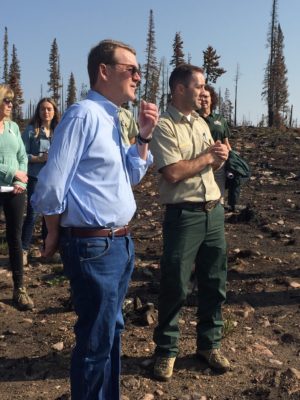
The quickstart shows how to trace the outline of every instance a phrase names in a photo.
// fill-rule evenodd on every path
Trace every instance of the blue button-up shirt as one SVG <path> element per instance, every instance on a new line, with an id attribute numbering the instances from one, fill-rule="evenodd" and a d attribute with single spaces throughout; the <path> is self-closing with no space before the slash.
<path id="1" fill-rule="evenodd" d="M 136 145 L 126 146 L 122 143 L 120 131 L 118 114 L 119 110 L 117 106 L 95 91 L 89 91 L 87 99 L 73 105 L 67 110 L 55 130 L 52 144 L 49 152 L 47 164 L 40 172 L 37 185 L 31 200 L 31 204 L 35 210 L 45 215 L 61 214 L 61 225 L 67 227 L 95 227 L 102 226 L 113 227 L 126 225 L 131 219 L 136 209 L 136 206 L 131 186 L 140 182 L 152 160 L 150 151 L 146 161 L 141 159 Z"/>

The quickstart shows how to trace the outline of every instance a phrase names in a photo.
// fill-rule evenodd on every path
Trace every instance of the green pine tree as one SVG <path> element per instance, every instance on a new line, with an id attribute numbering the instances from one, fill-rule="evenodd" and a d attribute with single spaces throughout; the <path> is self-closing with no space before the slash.
<path id="1" fill-rule="evenodd" d="M 55 37 L 52 43 L 49 58 L 49 66 L 50 78 L 48 82 L 49 92 L 56 103 L 58 107 L 60 104 L 61 95 L 60 90 L 62 86 L 61 83 L 60 69 L 59 60 L 59 54 L 57 42 Z"/>
<path id="2" fill-rule="evenodd" d="M 147 39 L 146 54 L 146 62 L 144 66 L 144 81 L 145 79 L 144 87 L 144 91 L 143 96 L 144 100 L 155 103 L 157 98 L 159 86 L 158 84 L 159 78 L 159 70 L 155 53 L 156 49 L 155 40 L 155 34 L 154 25 L 153 10 L 150 10 L 149 23 Z"/>
<path id="3" fill-rule="evenodd" d="M 3 74 L 2 78 L 4 83 L 8 83 L 9 78 L 9 74 L 8 55 L 8 34 L 7 27 L 5 27 L 4 39 L 3 50 Z"/>
<path id="4" fill-rule="evenodd" d="M 182 40 L 180 32 L 176 32 L 173 45 L 173 55 L 171 60 L 170 63 L 174 68 L 181 64 L 185 62 L 183 48 L 183 40 Z"/>
<path id="5" fill-rule="evenodd" d="M 219 62 L 220 56 L 217 55 L 216 51 L 212 46 L 208 46 L 206 50 L 204 51 L 203 52 L 203 57 L 204 59 L 203 64 L 203 68 L 205 72 L 206 76 L 206 83 L 216 83 L 217 79 L 223 74 L 227 71 L 220 67 L 219 66 Z"/>
<path id="6" fill-rule="evenodd" d="M 21 87 L 21 73 L 19 61 L 17 55 L 17 51 L 15 45 L 13 45 L 12 52 L 12 60 L 10 65 L 9 72 L 8 82 L 14 93 L 14 97 L 13 102 L 14 105 L 12 113 L 12 118 L 18 122 L 23 119 L 22 106 L 24 102 L 23 97 L 23 91 Z"/>
<path id="7" fill-rule="evenodd" d="M 75 80 L 73 73 L 71 72 L 69 79 L 67 91 L 66 107 L 68 107 L 73 104 L 77 101 L 77 91 L 76 87 Z"/>

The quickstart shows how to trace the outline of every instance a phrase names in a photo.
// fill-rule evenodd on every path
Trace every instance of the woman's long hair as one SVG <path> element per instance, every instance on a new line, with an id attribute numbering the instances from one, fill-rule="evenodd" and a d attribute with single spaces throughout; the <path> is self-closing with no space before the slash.
<path id="1" fill-rule="evenodd" d="M 40 107 L 42 103 L 47 102 L 51 103 L 54 109 L 54 115 L 52 120 L 50 124 L 51 133 L 53 132 L 58 123 L 60 119 L 60 114 L 57 106 L 55 102 L 52 98 L 45 97 L 41 99 L 40 99 L 36 107 L 35 112 L 29 123 L 31 125 L 34 127 L 36 137 L 39 136 L 41 127 L 42 125 L 42 120 L 40 116 Z"/>

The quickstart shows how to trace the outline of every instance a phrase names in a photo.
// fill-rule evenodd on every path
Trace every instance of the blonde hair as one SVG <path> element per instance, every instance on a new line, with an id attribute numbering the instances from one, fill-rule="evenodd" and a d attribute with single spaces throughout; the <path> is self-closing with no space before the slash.
<path id="1" fill-rule="evenodd" d="M 14 93 L 10 86 L 7 84 L 0 84 L 0 103 L 2 106 L 3 100 L 5 97 L 10 98 L 12 100 L 14 97 Z M 4 119 L 9 120 L 11 119 L 7 117 Z"/>

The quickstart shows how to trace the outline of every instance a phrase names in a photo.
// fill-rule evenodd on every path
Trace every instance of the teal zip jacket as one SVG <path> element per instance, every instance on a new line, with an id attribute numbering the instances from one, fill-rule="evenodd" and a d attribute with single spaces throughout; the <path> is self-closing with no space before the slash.
<path id="1" fill-rule="evenodd" d="M 20 186 L 26 188 L 26 184 L 15 180 L 15 174 L 18 169 L 27 173 L 27 168 L 28 160 L 26 152 L 20 132 L 18 125 L 12 121 L 4 121 L 4 130 L 2 134 L 0 134 L 0 186 L 11 186 L 17 183 Z"/>

